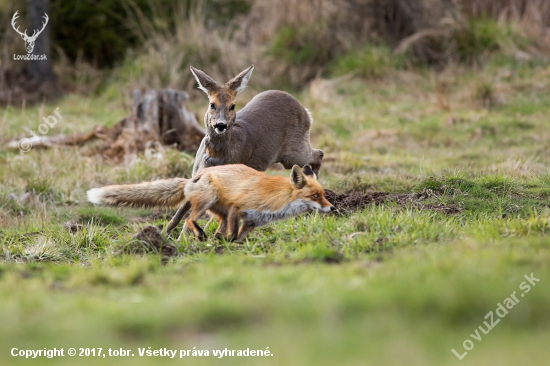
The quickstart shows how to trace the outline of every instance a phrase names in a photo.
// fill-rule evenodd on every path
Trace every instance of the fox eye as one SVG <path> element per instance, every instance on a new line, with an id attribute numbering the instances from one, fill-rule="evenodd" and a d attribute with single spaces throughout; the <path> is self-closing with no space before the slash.
<path id="1" fill-rule="evenodd" d="M 317 199 L 321 197 L 320 196 L 319 194 L 315 194 L 314 193 L 313 198 Z"/>
<path id="2" fill-rule="evenodd" d="M 230 108 L 228 109 L 231 111 L 233 111 L 235 108 L 235 104 L 232 104 Z"/>
<path id="3" fill-rule="evenodd" d="M 216 105 L 213 103 L 211 103 L 210 106 L 211 109 L 214 110 L 216 109 Z"/>

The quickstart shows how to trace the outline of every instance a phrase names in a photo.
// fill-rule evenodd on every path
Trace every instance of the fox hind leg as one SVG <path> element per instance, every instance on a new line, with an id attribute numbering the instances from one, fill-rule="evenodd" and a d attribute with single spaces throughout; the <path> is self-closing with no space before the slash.
<path id="1" fill-rule="evenodd" d="M 196 236 L 200 241 L 204 241 L 206 239 L 206 235 L 202 228 L 196 223 L 202 215 L 214 205 L 217 200 L 217 196 L 213 196 L 213 197 L 206 201 L 200 201 L 197 199 L 191 200 L 191 205 L 193 208 L 193 210 L 189 216 L 186 221 L 187 226 L 194 232 Z"/>
<path id="2" fill-rule="evenodd" d="M 166 232 L 167 234 L 171 232 L 179 223 L 182 219 L 183 217 L 191 207 L 191 206 L 190 202 L 185 202 L 184 204 L 179 207 L 176 213 L 173 217 L 168 224 L 166 228 Z"/>

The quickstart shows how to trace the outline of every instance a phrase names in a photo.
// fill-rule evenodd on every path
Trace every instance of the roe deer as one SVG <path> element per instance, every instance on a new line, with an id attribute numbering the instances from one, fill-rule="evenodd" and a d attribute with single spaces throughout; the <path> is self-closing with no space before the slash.
<path id="1" fill-rule="evenodd" d="M 190 68 L 201 89 L 208 95 L 209 105 L 204 118 L 206 133 L 197 152 L 193 169 L 193 177 L 206 167 L 229 164 L 243 164 L 260 171 L 266 171 L 272 164 L 281 163 L 287 170 L 296 165 L 310 165 L 314 173 L 318 176 L 324 154 L 322 150 L 312 149 L 310 142 L 311 114 L 291 95 L 283 91 L 271 90 L 257 94 L 240 112 L 235 110 L 235 98 L 246 86 L 251 76 L 254 66 L 252 65 L 224 85 L 219 85 L 202 71 L 191 66 Z"/>

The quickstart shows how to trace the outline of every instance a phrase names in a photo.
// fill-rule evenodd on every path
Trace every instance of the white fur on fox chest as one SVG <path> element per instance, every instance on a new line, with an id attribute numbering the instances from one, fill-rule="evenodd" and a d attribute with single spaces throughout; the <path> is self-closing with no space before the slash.
<path id="1" fill-rule="evenodd" d="M 241 218 L 249 224 L 257 227 L 265 225 L 273 221 L 280 220 L 299 215 L 299 214 L 304 212 L 309 211 L 309 206 L 301 199 L 296 200 L 287 204 L 277 211 L 267 211 L 269 210 L 262 211 L 250 209 L 246 210 L 241 213 Z"/>

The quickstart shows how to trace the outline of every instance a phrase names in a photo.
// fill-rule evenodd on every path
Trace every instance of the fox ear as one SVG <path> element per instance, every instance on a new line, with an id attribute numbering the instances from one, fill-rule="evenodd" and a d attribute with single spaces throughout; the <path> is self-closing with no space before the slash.
<path id="1" fill-rule="evenodd" d="M 254 65 L 252 65 L 243 71 L 231 80 L 225 84 L 227 87 L 235 91 L 237 94 L 241 92 L 246 87 L 249 80 L 252 74 L 253 68 L 254 70 Z"/>
<path id="2" fill-rule="evenodd" d="M 202 71 L 197 69 L 190 65 L 190 69 L 196 80 L 199 86 L 199 89 L 203 90 L 204 92 L 208 94 L 216 89 L 217 85 L 217 83 L 210 77 Z"/>
<path id="3" fill-rule="evenodd" d="M 306 180 L 301 168 L 297 165 L 294 165 L 292 169 L 291 176 L 291 184 L 295 186 L 298 189 L 302 189 L 305 185 L 305 180 Z"/>
<path id="4" fill-rule="evenodd" d="M 306 165 L 303 167 L 303 171 L 304 175 L 309 176 L 315 179 L 317 179 L 317 178 L 310 165 Z"/>

